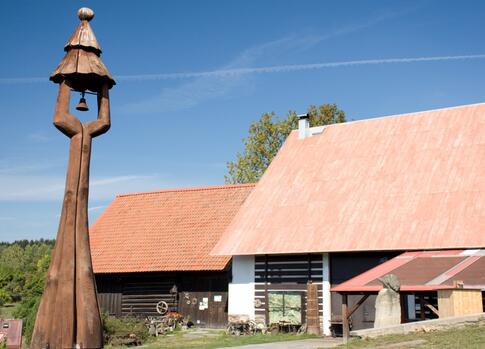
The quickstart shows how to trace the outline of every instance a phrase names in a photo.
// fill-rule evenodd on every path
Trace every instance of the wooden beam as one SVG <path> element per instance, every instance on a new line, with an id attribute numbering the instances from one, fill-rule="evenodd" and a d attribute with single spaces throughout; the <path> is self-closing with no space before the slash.
<path id="1" fill-rule="evenodd" d="M 439 313 L 438 309 L 435 308 L 435 307 L 425 300 L 423 300 L 424 306 L 428 307 L 429 309 L 439 317 L 440 316 Z"/>
<path id="2" fill-rule="evenodd" d="M 265 271 L 264 286 L 265 306 L 265 322 L 268 327 L 269 325 L 269 304 L 268 285 L 268 255 L 264 255 L 265 261 L 264 259 L 265 267 Z"/>
<path id="3" fill-rule="evenodd" d="M 366 294 L 350 309 L 347 315 L 347 318 L 349 318 L 365 301 L 370 295 L 371 294 Z"/>
<path id="4" fill-rule="evenodd" d="M 349 328 L 348 307 L 348 295 L 346 294 L 342 294 L 342 329 L 343 343 L 346 344 L 348 343 L 350 329 Z"/>
<path id="5" fill-rule="evenodd" d="M 420 318 L 421 320 L 425 320 L 425 311 L 424 300 L 423 295 L 421 295 L 419 296 L 420 302 Z"/>

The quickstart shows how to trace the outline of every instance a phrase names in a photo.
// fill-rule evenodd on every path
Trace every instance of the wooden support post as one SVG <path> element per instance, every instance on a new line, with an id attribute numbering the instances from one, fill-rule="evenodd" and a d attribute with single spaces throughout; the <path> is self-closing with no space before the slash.
<path id="1" fill-rule="evenodd" d="M 342 294 L 342 330 L 343 342 L 344 344 L 348 343 L 349 337 L 349 327 L 348 306 L 348 295 L 346 294 Z"/>
<path id="2" fill-rule="evenodd" d="M 265 305 L 265 322 L 268 327 L 272 324 L 269 323 L 269 303 L 268 284 L 268 255 L 265 255 L 265 276 L 264 285 Z"/>
<path id="3" fill-rule="evenodd" d="M 318 285 L 313 283 L 310 280 L 307 284 L 306 302 L 307 304 L 306 311 L 306 315 L 307 333 L 315 335 L 320 335 L 320 322 L 319 313 L 318 290 Z"/>
<path id="4" fill-rule="evenodd" d="M 403 324 L 407 322 L 407 313 L 408 305 L 407 298 L 406 294 L 400 293 L 400 297 L 401 315 L 401 324 Z"/>
<path id="5" fill-rule="evenodd" d="M 424 301 L 424 297 L 422 294 L 419 296 L 420 302 L 420 318 L 421 320 L 425 320 L 425 310 Z"/>

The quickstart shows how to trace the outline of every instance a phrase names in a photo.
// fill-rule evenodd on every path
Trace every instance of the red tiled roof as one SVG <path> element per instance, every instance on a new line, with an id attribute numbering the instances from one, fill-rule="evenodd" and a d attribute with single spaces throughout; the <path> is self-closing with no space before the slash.
<path id="1" fill-rule="evenodd" d="M 242 184 L 168 190 L 120 195 L 110 204 L 90 229 L 90 240 L 94 273 L 110 273 L 167 271 L 223 270 L 231 258 L 227 256 L 210 256 L 209 253 L 244 201 L 253 188 L 255 184 Z"/>
<path id="2" fill-rule="evenodd" d="M 444 289 L 453 287 L 453 281 L 462 281 L 465 288 L 485 289 L 485 276 L 484 272 L 485 260 L 485 250 L 454 250 L 452 251 L 438 251 L 406 252 L 341 284 L 332 288 L 331 291 L 338 292 L 375 292 L 382 289 L 382 285 L 377 279 L 387 274 L 395 274 L 401 282 L 401 291 L 420 291 Z"/>
<path id="3" fill-rule="evenodd" d="M 381 250 L 410 250 L 485 247 L 485 103 L 396 116 L 364 120 L 326 126 L 321 133 L 301 140 L 296 132 L 292 132 L 267 170 L 239 211 L 212 253 L 229 255 Z"/>

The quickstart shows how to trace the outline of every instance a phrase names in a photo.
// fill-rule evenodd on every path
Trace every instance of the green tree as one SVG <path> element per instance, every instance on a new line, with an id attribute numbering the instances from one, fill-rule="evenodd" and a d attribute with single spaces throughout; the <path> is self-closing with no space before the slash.
<path id="1" fill-rule="evenodd" d="M 21 293 L 24 281 L 24 271 L 25 267 L 24 258 L 24 249 L 19 245 L 14 243 L 3 250 L 0 256 L 0 288 L 9 294 L 10 298 L 16 301 L 20 300 L 20 293 Z"/>
<path id="2" fill-rule="evenodd" d="M 37 261 L 35 272 L 28 274 L 25 283 L 24 293 L 19 306 L 14 313 L 14 317 L 23 319 L 23 330 L 27 343 L 30 343 L 31 338 L 40 301 L 44 288 L 45 280 L 51 257 L 50 251 Z"/>
<path id="3" fill-rule="evenodd" d="M 244 147 L 244 152 L 236 154 L 236 160 L 227 163 L 228 172 L 225 178 L 226 183 L 244 183 L 257 182 L 263 174 L 291 131 L 298 127 L 298 119 L 297 114 L 293 111 L 289 111 L 286 117 L 282 119 L 276 116 L 274 112 L 262 114 L 260 120 L 255 122 L 250 125 L 248 138 L 243 139 Z M 346 122 L 345 113 L 334 104 L 323 104 L 319 106 L 312 105 L 308 109 L 309 118 L 311 127 Z"/>
<path id="4" fill-rule="evenodd" d="M 13 315 L 24 320 L 24 334 L 28 340 L 31 335 L 40 298 L 43 291 L 45 275 L 48 268 L 52 248 L 54 244 L 54 240 L 42 240 L 36 241 L 22 240 L 11 243 L 3 242 L 0 243 L 0 305 L 3 303 L 20 302 Z"/>

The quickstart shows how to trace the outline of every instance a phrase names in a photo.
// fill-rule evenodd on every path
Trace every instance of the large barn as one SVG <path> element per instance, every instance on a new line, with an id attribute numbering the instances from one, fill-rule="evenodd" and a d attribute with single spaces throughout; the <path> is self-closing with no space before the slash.
<path id="1" fill-rule="evenodd" d="M 331 292 L 331 288 L 406 251 L 418 250 L 479 249 L 485 246 L 485 103 L 408 114 L 370 119 L 310 128 L 306 118 L 300 119 L 299 130 L 293 131 L 212 252 L 216 255 L 233 255 L 233 277 L 229 289 L 229 315 L 256 317 L 271 323 L 283 313 L 300 312 L 299 319 L 304 317 L 308 280 L 317 284 L 322 334 L 330 334 L 331 325 L 341 321 L 341 295 Z M 374 295 L 353 314 L 353 328 L 371 327 L 374 320 Z M 353 296 L 350 307 L 362 297 Z M 428 275 L 425 262 L 420 269 Z"/>
<path id="2" fill-rule="evenodd" d="M 227 325 L 227 289 L 230 278 L 231 256 L 209 256 L 210 252 L 254 186 L 253 184 L 242 184 L 167 190 L 127 194 L 117 196 L 90 229 L 90 240 L 93 266 L 101 309 L 113 315 L 131 315 L 140 316 L 157 315 L 156 306 L 160 301 L 165 301 L 171 310 L 181 313 L 200 326 L 221 327 Z"/>

